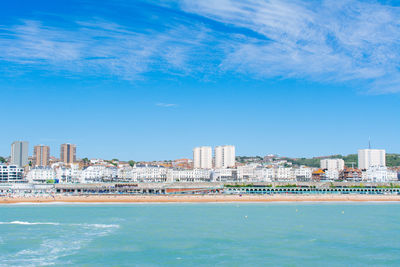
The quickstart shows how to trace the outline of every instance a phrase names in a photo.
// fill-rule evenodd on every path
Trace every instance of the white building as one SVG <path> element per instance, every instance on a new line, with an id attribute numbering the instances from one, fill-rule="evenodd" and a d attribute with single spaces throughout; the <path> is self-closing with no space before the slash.
<path id="1" fill-rule="evenodd" d="M 215 147 L 215 167 L 216 169 L 223 168 L 230 168 L 235 167 L 235 147 L 231 145 L 227 145 L 223 146 L 219 146 Z"/>
<path id="2" fill-rule="evenodd" d="M 362 174 L 362 178 L 364 181 L 371 182 L 385 182 L 396 181 L 398 180 L 397 173 L 397 172 L 390 170 L 386 167 L 380 166 L 372 166 L 364 171 Z"/>
<path id="3" fill-rule="evenodd" d="M 120 180 L 136 182 L 167 182 L 168 180 L 167 174 L 169 169 L 163 167 L 157 166 L 141 165 L 137 165 L 133 167 L 127 167 L 118 169 L 117 172 L 118 179 Z"/>
<path id="4" fill-rule="evenodd" d="M 16 141 L 12 143 L 11 148 L 11 164 L 19 167 L 23 167 L 27 165 L 28 163 L 28 142 L 24 141 Z"/>
<path id="5" fill-rule="evenodd" d="M 26 175 L 26 179 L 27 179 L 29 183 L 46 183 L 47 181 L 56 179 L 56 174 L 55 170 L 49 167 L 45 167 L 40 166 L 30 169 Z"/>
<path id="6" fill-rule="evenodd" d="M 72 165 L 68 168 L 64 167 L 60 167 L 56 169 L 56 179 L 58 179 L 60 183 L 78 183 L 80 182 L 80 178 L 81 170 L 79 170 L 79 165 L 77 164 L 70 164 Z"/>
<path id="7" fill-rule="evenodd" d="M 217 182 L 224 181 L 231 181 L 236 180 L 236 170 L 231 168 L 218 168 L 220 169 L 215 169 L 212 174 L 212 180 Z"/>
<path id="8" fill-rule="evenodd" d="M 197 147 L 193 149 L 193 156 L 194 168 L 207 169 L 212 169 L 212 148 L 208 146 L 203 146 L 201 147 Z"/>
<path id="9" fill-rule="evenodd" d="M 328 180 L 338 180 L 339 178 L 340 171 L 336 169 L 327 169 L 325 172 L 325 179 Z"/>
<path id="10" fill-rule="evenodd" d="M 280 181 L 294 181 L 295 179 L 293 168 L 289 168 L 283 167 L 279 166 L 281 167 L 274 168 L 275 175 L 274 176 L 275 180 Z"/>
<path id="11" fill-rule="evenodd" d="M 385 150 L 381 149 L 360 149 L 362 150 L 358 150 L 358 168 L 362 170 L 365 170 L 371 167 L 385 167 L 386 165 L 386 154 Z"/>
<path id="12" fill-rule="evenodd" d="M 100 165 L 96 165 L 94 166 L 90 166 L 80 172 L 80 181 L 84 183 L 101 182 L 102 182 L 115 179 L 117 176 L 117 168 L 113 167 L 112 168 Z"/>
<path id="13" fill-rule="evenodd" d="M 248 164 L 246 165 L 237 167 L 237 177 L 238 181 L 251 181 L 255 178 L 255 174 L 254 174 L 256 167 L 257 169 L 258 164 Z"/>
<path id="14" fill-rule="evenodd" d="M 187 182 L 209 182 L 211 178 L 212 172 L 210 169 L 168 169 L 167 177 L 168 177 L 167 181 L 172 182 L 172 181 Z"/>
<path id="15" fill-rule="evenodd" d="M 257 182 L 271 182 L 274 177 L 274 169 L 272 168 L 258 167 L 254 169 L 254 176 L 252 180 L 252 181 Z"/>
<path id="16" fill-rule="evenodd" d="M 313 177 L 312 176 L 313 169 L 308 167 L 302 166 L 298 167 L 300 168 L 294 168 L 293 171 L 293 175 L 296 180 L 309 180 Z"/>
<path id="17" fill-rule="evenodd" d="M 343 159 L 323 159 L 320 161 L 320 165 L 321 169 L 325 170 L 334 171 L 340 171 L 344 170 L 344 168 L 345 164 Z"/>
<path id="18" fill-rule="evenodd" d="M 6 165 L 0 164 L 0 183 L 9 183 L 24 182 L 23 175 L 23 168 L 20 168 L 16 165 Z"/>

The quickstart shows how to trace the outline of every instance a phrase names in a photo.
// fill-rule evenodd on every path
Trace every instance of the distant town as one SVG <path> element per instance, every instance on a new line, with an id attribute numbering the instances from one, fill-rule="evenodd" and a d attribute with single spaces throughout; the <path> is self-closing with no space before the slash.
<path id="1" fill-rule="evenodd" d="M 65 184 L 118 183 L 172 183 L 187 182 L 191 183 L 210 182 L 252 183 L 257 182 L 319 182 L 323 181 L 376 182 L 398 182 L 400 177 L 400 154 L 386 154 L 385 149 L 360 149 L 357 154 L 346 156 L 331 156 L 308 159 L 304 158 L 290 158 L 272 155 L 250 157 L 246 156 L 235 156 L 235 146 L 229 145 L 218 146 L 214 148 L 207 146 L 193 148 L 193 159 L 181 159 L 149 162 L 141 161 L 121 161 L 117 159 L 76 159 L 77 146 L 73 144 L 60 144 L 59 159 L 51 155 L 49 146 L 43 145 L 34 146 L 32 156 L 29 156 L 29 143 L 25 141 L 16 141 L 11 144 L 11 153 L 9 157 L 0 157 L 0 183 L 55 184 Z"/>

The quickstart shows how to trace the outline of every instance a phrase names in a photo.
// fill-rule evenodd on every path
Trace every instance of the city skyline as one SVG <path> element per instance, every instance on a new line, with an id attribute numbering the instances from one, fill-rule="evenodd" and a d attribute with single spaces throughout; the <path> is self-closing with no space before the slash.
<path id="1" fill-rule="evenodd" d="M 339 1 L 331 2 L 285 1 L 226 1 L 219 3 L 180 1 L 148 1 L 101 3 L 90 0 L 83 5 L 76 1 L 58 2 L 40 0 L 35 2 L 8 1 L 0 12 L 1 36 L 0 78 L 4 110 L 13 110 L 12 116 L 2 118 L 9 127 L 0 133 L 0 155 L 8 155 L 9 144 L 17 139 L 50 146 L 51 151 L 57 151 L 59 144 L 67 142 L 79 145 L 78 157 L 90 157 L 151 160 L 190 157 L 190 149 L 203 144 L 214 147 L 221 144 L 236 144 L 238 155 L 278 154 L 293 157 L 323 156 L 329 154 L 350 154 L 366 144 L 370 136 L 374 148 L 386 148 L 388 153 L 400 152 L 400 144 L 396 133 L 400 131 L 398 120 L 400 94 L 398 63 L 400 28 L 395 22 L 400 18 L 399 8 L 391 1 Z M 45 116 L 30 116 L 36 113 Z"/>
<path id="2" fill-rule="evenodd" d="M 237 158 L 246 157 L 255 157 L 293 159 L 307 159 L 305 158 L 288 157 L 287 155 L 269 154 L 265 153 L 261 155 L 237 155 L 235 145 L 218 145 L 214 147 L 208 146 L 199 146 L 193 148 L 191 157 L 179 157 L 174 159 L 146 160 L 135 159 L 134 162 L 156 162 L 169 161 L 173 160 L 178 161 L 185 159 L 191 158 L 193 163 L 194 168 L 204 169 L 215 168 L 227 168 L 234 167 Z M 50 152 L 50 147 L 42 144 L 33 146 L 33 151 L 31 155 L 29 152 L 29 141 L 13 141 L 11 145 L 11 150 L 9 158 L 9 164 L 14 164 L 20 166 L 21 164 L 15 163 L 17 157 L 19 161 L 29 162 L 28 157 L 32 158 L 32 166 L 47 167 L 51 158 L 56 159 L 66 164 L 76 163 L 86 159 L 93 160 L 100 159 L 105 160 L 108 158 L 92 157 L 77 157 L 76 149 L 78 145 L 67 143 L 61 144 L 59 149 L 60 157 L 52 156 Z M 357 153 L 353 153 L 346 155 L 350 156 L 354 155 L 358 157 L 358 164 L 360 164 L 360 158 L 363 161 L 361 169 L 366 169 L 368 165 L 375 166 L 377 163 L 385 165 L 386 153 L 386 149 L 371 148 L 371 142 L 369 139 L 368 148 L 357 149 Z M 328 154 L 323 156 L 314 156 L 309 158 L 314 159 L 325 159 L 324 166 L 331 166 L 331 164 L 338 164 L 335 162 L 335 156 L 346 156 L 342 154 Z M 132 159 L 127 160 L 123 159 L 118 159 L 115 157 L 111 157 L 112 161 L 130 162 Z M 24 144 L 23 151 L 24 156 L 21 156 L 22 148 L 21 144 Z M 387 153 L 390 155 L 398 156 L 398 153 Z M 355 162 L 351 162 L 354 167 Z M 17 144 L 18 149 L 15 148 Z"/>

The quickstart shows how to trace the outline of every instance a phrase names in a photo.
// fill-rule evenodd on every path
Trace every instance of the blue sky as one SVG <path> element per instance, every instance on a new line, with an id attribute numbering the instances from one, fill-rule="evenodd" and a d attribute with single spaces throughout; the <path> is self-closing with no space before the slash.
<path id="1" fill-rule="evenodd" d="M 234 144 L 238 155 L 264 155 L 272 153 L 295 157 L 353 153 L 366 146 L 370 136 L 374 147 L 385 148 L 389 152 L 400 152 L 399 134 L 400 130 L 400 9 L 395 1 L 262 1 L 256 0 L 148 1 L 25 1 L 6 1 L 0 11 L 0 77 L 2 120 L 0 135 L 0 155 L 8 156 L 11 142 L 15 140 L 28 140 L 32 151 L 33 144 L 51 145 L 52 155 L 59 156 L 59 144 L 66 142 L 77 144 L 78 157 L 96 157 L 141 160 L 157 160 L 190 157 L 193 146 Z"/>

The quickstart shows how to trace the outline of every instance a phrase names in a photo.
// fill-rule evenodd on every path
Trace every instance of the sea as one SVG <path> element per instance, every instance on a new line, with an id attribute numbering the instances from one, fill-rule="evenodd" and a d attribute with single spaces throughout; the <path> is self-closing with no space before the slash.
<path id="1" fill-rule="evenodd" d="M 0 266 L 368 266 L 400 266 L 400 203 L 285 203 L 281 203 L 209 203 L 123 204 L 22 204 L 0 205 Z"/>

